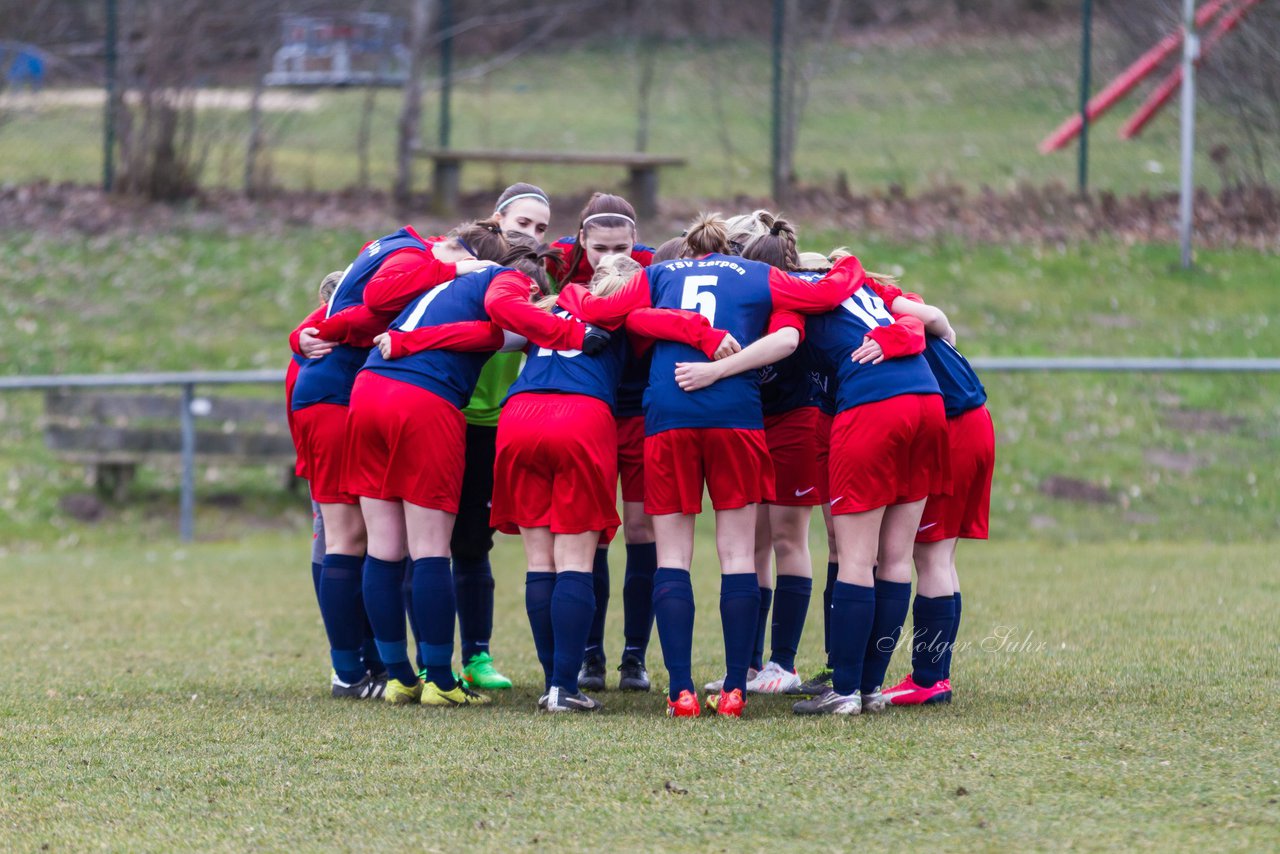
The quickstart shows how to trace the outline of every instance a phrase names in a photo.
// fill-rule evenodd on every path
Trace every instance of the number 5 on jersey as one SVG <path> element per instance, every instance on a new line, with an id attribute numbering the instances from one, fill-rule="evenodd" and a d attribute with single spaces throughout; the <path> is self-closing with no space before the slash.
<path id="1" fill-rule="evenodd" d="M 714 288 L 718 282 L 717 277 L 712 275 L 697 275 L 687 277 L 684 281 L 681 302 L 681 308 L 686 310 L 695 311 L 705 317 L 711 325 L 715 326 L 716 298 L 714 293 L 702 288 Z"/>

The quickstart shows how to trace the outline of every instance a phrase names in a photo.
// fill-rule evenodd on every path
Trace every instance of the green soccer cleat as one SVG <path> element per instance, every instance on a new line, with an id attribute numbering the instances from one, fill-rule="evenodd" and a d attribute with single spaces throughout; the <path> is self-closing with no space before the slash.
<path id="1" fill-rule="evenodd" d="M 483 652 L 472 656 L 470 660 L 462 670 L 461 678 L 468 688 L 474 689 L 495 690 L 512 689 L 512 683 L 510 679 L 497 671 L 493 664 L 493 659 L 489 653 Z"/>
<path id="2" fill-rule="evenodd" d="M 385 685 L 383 697 L 386 702 L 397 705 L 418 703 L 423 691 L 423 682 L 415 681 L 413 685 L 408 685 L 396 679 L 388 679 Z"/>

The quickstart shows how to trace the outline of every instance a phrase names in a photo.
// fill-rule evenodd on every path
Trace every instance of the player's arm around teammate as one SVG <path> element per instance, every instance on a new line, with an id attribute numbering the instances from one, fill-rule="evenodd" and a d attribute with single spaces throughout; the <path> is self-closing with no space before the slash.
<path id="1" fill-rule="evenodd" d="M 395 322 L 378 350 L 370 354 L 353 390 L 344 483 L 350 493 L 359 496 L 369 530 L 370 556 L 363 589 L 371 623 L 389 673 L 386 696 L 390 702 L 451 706 L 486 702 L 454 679 L 452 668 L 455 598 L 448 546 L 458 505 L 464 461 L 465 424 L 461 411 L 491 353 L 428 349 L 395 359 L 385 358 L 383 347 L 392 355 L 412 349 L 396 339 L 432 324 L 497 319 L 540 346 L 588 348 L 608 342 L 608 336 L 543 312 L 529 304 L 530 275 L 541 275 L 538 255 L 521 250 L 502 259 L 511 268 L 493 267 L 442 284 L 411 303 Z M 413 562 L 412 605 L 427 682 L 422 684 L 406 658 L 402 585 L 406 549 Z M 527 323 L 519 310 L 506 310 L 505 301 L 520 300 L 535 319 Z"/>

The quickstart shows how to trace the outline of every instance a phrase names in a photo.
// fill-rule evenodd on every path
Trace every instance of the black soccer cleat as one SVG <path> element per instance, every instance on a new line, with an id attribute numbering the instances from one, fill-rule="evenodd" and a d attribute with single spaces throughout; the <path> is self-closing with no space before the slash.
<path id="1" fill-rule="evenodd" d="M 624 654 L 622 661 L 617 669 L 620 673 L 619 690 L 626 691 L 649 692 L 651 687 L 650 680 L 643 660 L 634 655 Z"/>
<path id="2" fill-rule="evenodd" d="M 585 657 L 578 676 L 580 690 L 605 691 L 605 669 L 606 661 L 603 654 L 593 653 Z"/>

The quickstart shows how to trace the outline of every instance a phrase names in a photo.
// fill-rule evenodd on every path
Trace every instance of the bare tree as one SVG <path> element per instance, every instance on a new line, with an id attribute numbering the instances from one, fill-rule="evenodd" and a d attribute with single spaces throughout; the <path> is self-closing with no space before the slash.
<path id="1" fill-rule="evenodd" d="M 423 89 L 423 62 L 427 37 L 435 10 L 434 0 L 411 0 L 410 13 L 407 79 L 404 88 L 404 100 L 398 127 L 397 154 L 397 166 L 393 194 L 397 204 L 403 210 L 410 205 L 412 190 L 412 164 L 415 150 L 418 145 Z"/>

